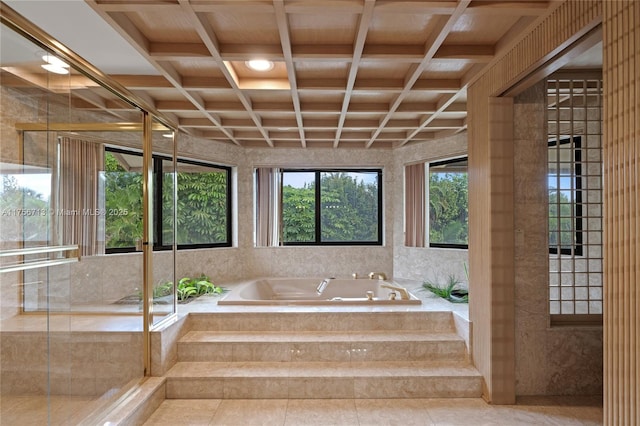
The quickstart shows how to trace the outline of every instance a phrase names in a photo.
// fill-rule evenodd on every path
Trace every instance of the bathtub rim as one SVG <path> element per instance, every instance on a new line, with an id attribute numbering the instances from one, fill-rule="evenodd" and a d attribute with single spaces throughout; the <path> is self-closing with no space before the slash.
<path id="1" fill-rule="evenodd" d="M 248 299 L 239 297 L 240 293 L 249 286 L 254 285 L 261 281 L 277 280 L 312 280 L 312 282 L 323 280 L 319 277 L 258 277 L 242 281 L 216 302 L 221 306 L 401 306 L 406 305 L 417 306 L 422 305 L 422 300 L 414 295 L 408 288 L 410 300 L 403 300 L 399 298 L 393 300 L 377 298 L 370 300 L 365 297 L 345 297 L 338 299 L 294 299 L 290 300 L 274 299 Z M 375 280 L 381 283 L 386 283 L 405 288 L 402 284 L 398 283 L 391 279 L 385 280 Z M 333 278 L 346 281 L 351 281 L 351 279 L 343 278 Z M 364 278 L 358 278 L 358 280 L 368 280 Z"/>

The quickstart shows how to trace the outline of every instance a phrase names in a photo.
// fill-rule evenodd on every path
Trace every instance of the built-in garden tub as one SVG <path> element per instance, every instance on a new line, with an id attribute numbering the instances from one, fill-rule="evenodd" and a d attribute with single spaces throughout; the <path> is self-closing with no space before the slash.
<path id="1" fill-rule="evenodd" d="M 392 281 L 373 279 L 302 278 L 262 278 L 240 284 L 217 302 L 221 305 L 418 305 L 422 302 L 402 286 Z"/>

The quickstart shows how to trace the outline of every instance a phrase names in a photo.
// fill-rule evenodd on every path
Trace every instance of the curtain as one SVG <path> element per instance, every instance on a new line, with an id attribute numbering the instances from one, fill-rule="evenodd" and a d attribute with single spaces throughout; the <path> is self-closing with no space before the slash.
<path id="1" fill-rule="evenodd" d="M 425 163 L 419 163 L 405 166 L 405 246 L 412 247 L 425 247 L 426 200 L 425 193 Z"/>
<path id="2" fill-rule="evenodd" d="M 104 150 L 102 144 L 68 137 L 59 137 L 59 158 L 57 174 L 58 179 L 57 186 L 58 190 L 55 199 L 54 229 L 57 233 L 57 240 L 61 245 L 75 244 L 79 245 L 81 256 L 104 254 L 105 248 L 103 233 L 105 216 L 104 205 L 101 195 L 103 191 L 100 177 L 104 162 Z"/>
<path id="3" fill-rule="evenodd" d="M 279 218 L 281 207 L 280 170 L 277 168 L 256 168 L 256 246 L 265 247 L 278 246 L 280 241 L 280 222 Z"/>

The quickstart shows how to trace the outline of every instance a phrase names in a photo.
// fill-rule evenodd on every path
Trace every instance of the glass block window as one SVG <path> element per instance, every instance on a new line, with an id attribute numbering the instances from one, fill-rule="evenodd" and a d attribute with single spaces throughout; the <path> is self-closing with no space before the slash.
<path id="1" fill-rule="evenodd" d="M 557 73 L 547 80 L 548 108 L 548 168 L 547 172 L 549 225 L 549 307 L 552 323 L 575 322 L 596 320 L 602 313 L 603 258 L 602 253 L 602 159 L 601 138 L 602 81 L 599 73 Z"/>

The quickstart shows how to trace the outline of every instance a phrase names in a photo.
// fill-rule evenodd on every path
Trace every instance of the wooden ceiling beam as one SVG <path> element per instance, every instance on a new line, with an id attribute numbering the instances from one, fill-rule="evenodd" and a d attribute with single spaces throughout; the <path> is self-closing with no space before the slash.
<path id="1" fill-rule="evenodd" d="M 326 60 L 337 61 L 351 61 L 353 57 L 353 46 L 350 44 L 305 44 L 301 45 L 291 45 L 293 60 L 296 61 Z"/>
<path id="2" fill-rule="evenodd" d="M 462 86 L 460 80 L 456 79 L 418 79 L 415 83 L 411 89 L 414 91 L 434 91 L 442 93 L 456 92 L 461 90 Z"/>
<path id="3" fill-rule="evenodd" d="M 360 102 L 354 103 L 352 102 L 349 107 L 348 114 L 369 113 L 382 113 L 386 114 L 390 108 L 388 103 L 375 102 L 365 103 Z"/>
<path id="4" fill-rule="evenodd" d="M 451 15 L 455 10 L 457 5 L 457 1 L 433 1 L 411 0 L 378 0 L 376 3 L 375 13 L 387 13 L 418 14 Z"/>
<path id="5" fill-rule="evenodd" d="M 431 113 L 435 112 L 436 108 L 436 102 L 424 102 L 426 103 L 418 102 L 404 102 L 395 110 L 398 112 L 412 112 Z"/>
<path id="6" fill-rule="evenodd" d="M 203 57 L 210 57 L 208 50 L 204 44 L 200 43 L 186 43 L 150 42 L 149 47 L 149 55 L 154 58 L 159 59 L 170 59 L 196 57 L 194 58 Z"/>
<path id="7" fill-rule="evenodd" d="M 108 13 L 121 12 L 132 12 L 136 13 L 145 12 L 154 12 L 171 14 L 180 12 L 180 5 L 173 3 L 167 3 L 161 0 L 154 1 L 144 0 L 131 0 L 119 2 L 115 2 L 100 0 L 92 0 L 95 5 L 103 11 Z"/>
<path id="8" fill-rule="evenodd" d="M 285 12 L 288 14 L 319 14 L 326 13 L 327 10 L 331 10 L 332 13 L 345 14 L 358 14 L 362 12 L 362 2 L 359 0 L 288 0 L 285 6 Z"/>
<path id="9" fill-rule="evenodd" d="M 162 88 L 171 88 L 175 87 L 162 75 L 133 75 L 119 74 L 115 75 L 111 74 L 110 77 L 114 78 L 118 83 L 130 89 L 137 90 L 144 90 Z"/>
<path id="10" fill-rule="evenodd" d="M 213 125 L 209 119 L 203 118 L 181 118 L 177 121 L 180 127 L 205 128 L 211 128 Z"/>
<path id="11" fill-rule="evenodd" d="M 295 113 L 294 108 L 292 103 L 288 102 L 254 102 L 253 105 L 254 110 L 258 112 L 286 112 Z"/>
<path id="12" fill-rule="evenodd" d="M 198 108 L 191 102 L 186 100 L 182 101 L 178 101 L 172 100 L 166 101 L 160 100 L 155 102 L 156 108 L 160 111 L 168 111 L 179 112 L 183 111 L 185 112 L 194 111 L 198 111 Z"/>
<path id="13" fill-rule="evenodd" d="M 231 112 L 244 112 L 245 110 L 243 106 L 240 102 L 228 101 L 230 102 L 214 101 L 205 101 L 205 109 L 210 112 L 218 113 Z"/>
<path id="14" fill-rule="evenodd" d="M 484 0 L 482 1 L 474 1 L 468 8 L 466 13 L 471 14 L 507 15 L 528 16 L 539 16 L 547 12 L 550 2 L 548 1 L 538 1 L 516 0 L 509 1 L 505 0 Z"/>
<path id="15" fill-rule="evenodd" d="M 375 79 L 368 78 L 370 79 L 360 79 L 356 80 L 353 90 L 360 91 L 369 91 L 373 90 L 378 91 L 401 91 L 404 86 L 404 81 L 401 79 L 385 79 L 381 78 Z"/>
<path id="16" fill-rule="evenodd" d="M 225 89 L 229 90 L 231 88 L 228 82 L 225 78 L 212 77 L 192 76 L 183 76 L 182 79 L 182 85 L 185 89 L 192 90 L 214 90 Z"/>
<path id="17" fill-rule="evenodd" d="M 495 50 L 493 45 L 443 45 L 438 50 L 433 59 L 448 59 L 465 60 L 477 62 L 489 62 L 494 58 Z"/>
<path id="18" fill-rule="evenodd" d="M 428 125 L 423 128 L 426 129 L 439 129 L 437 130 L 446 129 L 457 129 L 465 125 L 464 119 L 435 119 L 430 121 Z"/>
<path id="19" fill-rule="evenodd" d="M 219 13 L 223 12 L 227 13 L 240 12 L 245 12 L 248 10 L 255 14 L 270 14 L 274 13 L 273 6 L 269 3 L 262 0 L 244 0 L 240 1 L 236 0 L 208 0 L 192 4 L 192 9 L 197 13 Z"/>
<path id="20" fill-rule="evenodd" d="M 258 55 L 261 59 L 265 59 L 275 61 L 282 61 L 285 57 L 283 53 L 283 49 L 281 45 L 273 44 L 220 44 L 220 54 L 225 61 L 245 61 L 251 59 L 255 59 Z"/>
<path id="21" fill-rule="evenodd" d="M 294 129 L 297 131 L 298 124 L 295 118 L 291 119 L 280 119 L 264 118 L 263 121 L 263 126 L 268 129 L 273 129 L 273 128 L 282 130 L 285 129 Z"/>

